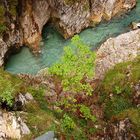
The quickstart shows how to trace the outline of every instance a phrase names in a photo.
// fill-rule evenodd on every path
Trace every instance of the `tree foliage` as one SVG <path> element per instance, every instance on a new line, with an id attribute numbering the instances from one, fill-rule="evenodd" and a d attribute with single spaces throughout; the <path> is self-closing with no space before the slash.
<path id="1" fill-rule="evenodd" d="M 89 83 L 86 82 L 87 79 L 92 79 L 94 75 L 94 70 L 95 60 L 96 56 L 94 52 L 92 52 L 86 44 L 80 39 L 78 35 L 77 35 L 73 37 L 71 41 L 71 45 L 64 48 L 64 54 L 61 59 L 59 63 L 54 64 L 50 69 L 49 67 L 49 72 L 53 75 L 57 76 L 61 81 L 63 88 L 64 91 L 70 91 L 75 93 L 80 92 L 86 92 L 87 94 L 91 94 L 92 90 L 92 89 Z"/>

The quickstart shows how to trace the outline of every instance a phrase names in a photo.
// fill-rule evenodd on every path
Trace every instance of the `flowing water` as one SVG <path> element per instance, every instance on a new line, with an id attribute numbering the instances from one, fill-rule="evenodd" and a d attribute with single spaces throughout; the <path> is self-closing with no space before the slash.
<path id="1" fill-rule="evenodd" d="M 10 72 L 15 74 L 20 73 L 36 74 L 39 70 L 43 69 L 43 68 L 51 66 L 53 63 L 57 62 L 62 55 L 63 53 L 63 47 L 69 44 L 71 40 L 65 40 L 53 27 L 49 26 L 44 28 L 43 35 L 43 39 L 44 45 L 41 46 L 42 53 L 38 56 L 34 56 L 29 50 L 28 48 L 24 47 L 23 47 L 21 51 L 17 54 L 12 55 L 8 61 L 6 66 L 5 69 Z M 137 22 L 140 21 L 140 0 L 138 0 L 137 6 L 133 10 L 126 14 L 120 17 L 112 19 L 110 22 L 105 22 L 100 24 L 96 27 L 94 28 L 90 28 L 86 29 L 79 34 L 80 37 L 93 49 L 97 48 L 100 44 L 108 38 L 114 36 L 116 36 L 122 33 L 126 32 L 130 30 L 129 26 L 133 21 Z"/>

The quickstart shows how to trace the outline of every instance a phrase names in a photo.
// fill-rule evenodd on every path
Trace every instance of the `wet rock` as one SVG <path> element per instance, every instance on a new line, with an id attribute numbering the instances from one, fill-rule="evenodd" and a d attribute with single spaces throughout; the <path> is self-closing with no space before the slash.
<path id="1" fill-rule="evenodd" d="M 140 54 L 140 29 L 137 30 L 128 32 L 118 36 L 119 37 L 111 38 L 110 38 L 101 45 L 97 52 L 96 69 L 96 78 L 98 79 L 102 79 L 107 71 L 112 68 L 117 64 L 123 62 L 133 60 L 136 56 Z"/>
<path id="2" fill-rule="evenodd" d="M 22 136 L 30 134 L 30 131 L 28 127 L 27 126 L 19 116 L 16 116 L 16 114 L 11 112 L 0 112 L 0 139 L 4 139 L 5 140 L 9 138 L 12 139 L 20 139 Z"/>
<path id="3" fill-rule="evenodd" d="M 22 36 L 22 32 L 20 32 L 19 27 L 18 21 L 16 17 L 17 17 L 16 12 L 10 12 L 15 10 L 17 9 L 13 9 L 16 7 L 17 1 L 15 1 L 15 5 L 12 5 L 11 7 L 11 2 L 7 0 L 2 0 L 1 2 L 0 0 L 0 4 L 3 8 L 3 13 L 4 11 L 3 17 L 4 15 L 3 19 L 4 17 L 4 23 L 2 21 L 1 24 L 4 24 L 5 27 L 5 29 L 0 35 L 0 68 L 4 63 L 4 62 L 9 56 L 12 52 L 16 52 L 19 49 L 23 42 L 21 41 L 23 40 Z"/>

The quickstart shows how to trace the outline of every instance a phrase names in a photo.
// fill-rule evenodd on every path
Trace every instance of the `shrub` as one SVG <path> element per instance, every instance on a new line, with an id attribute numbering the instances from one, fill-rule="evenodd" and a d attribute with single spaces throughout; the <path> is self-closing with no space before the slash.
<path id="1" fill-rule="evenodd" d="M 11 84 L 10 81 L 5 81 L 7 82 L 6 85 L 7 86 L 1 87 L 0 86 L 0 90 L 2 90 L 1 94 L 0 95 L 0 100 L 1 104 L 2 102 L 6 102 L 8 104 L 6 105 L 12 106 L 13 102 L 13 98 L 12 94 L 14 91 L 14 89 Z M 1 81 L 1 76 L 0 79 Z M 4 80 L 4 79 L 3 78 L 3 80 Z"/>
<path id="2" fill-rule="evenodd" d="M 87 93 L 87 95 L 91 95 L 92 91 L 92 88 L 89 83 L 86 82 L 87 79 L 92 79 L 94 75 L 94 70 L 95 60 L 96 56 L 94 52 L 92 52 L 86 44 L 80 39 L 78 35 L 77 35 L 72 38 L 72 42 L 71 45 L 64 48 L 64 54 L 61 59 L 60 62 L 60 63 L 55 64 L 50 68 L 49 69 L 49 73 L 58 77 L 61 81 L 62 86 L 64 91 L 70 91 L 75 93 L 79 92 L 83 92 L 83 91 Z"/>
<path id="3" fill-rule="evenodd" d="M 18 93 L 22 84 L 22 81 L 15 76 L 13 76 L 6 72 L 1 69 L 0 70 L 0 104 L 7 103 L 5 104 L 11 107 L 12 106 L 14 102 L 13 103 L 16 93 Z"/>
<path id="4" fill-rule="evenodd" d="M 123 93 L 122 92 L 122 91 L 121 87 L 117 86 L 115 86 L 114 89 L 114 93 L 119 94 Z"/>
<path id="5" fill-rule="evenodd" d="M 64 131 L 70 131 L 74 129 L 75 128 L 75 124 L 73 120 L 71 119 L 73 118 L 71 118 L 66 114 L 65 113 L 61 121 L 61 125 Z"/>
<path id="6" fill-rule="evenodd" d="M 132 107 L 132 105 L 130 101 L 126 99 L 125 99 L 122 97 L 116 96 L 118 97 L 114 97 L 113 99 L 107 101 L 105 107 L 105 115 L 107 118 L 111 118 L 113 115 L 117 115 L 127 109 L 131 107 Z"/>
<path id="7" fill-rule="evenodd" d="M 91 119 L 94 123 L 96 121 L 96 117 L 92 115 L 90 110 L 87 106 L 83 105 L 81 105 L 80 110 L 80 111 L 83 115 L 83 116 L 86 120 L 89 119 Z"/>

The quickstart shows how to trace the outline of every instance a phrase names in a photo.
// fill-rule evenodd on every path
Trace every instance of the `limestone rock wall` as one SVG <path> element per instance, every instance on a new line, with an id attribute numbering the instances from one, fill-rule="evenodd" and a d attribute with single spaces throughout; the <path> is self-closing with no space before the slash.
<path id="1" fill-rule="evenodd" d="M 5 55 L 8 50 L 7 46 L 3 40 L 1 38 L 0 40 L 0 65 L 1 67 L 4 63 L 4 59 Z"/>
<path id="2" fill-rule="evenodd" d="M 0 23 L 1 24 L 5 26 L 5 30 L 0 35 L 0 67 L 4 64 L 4 60 L 7 56 L 8 52 L 14 50 L 23 44 L 23 39 L 22 32 L 20 32 L 19 27 L 18 19 L 16 11 L 16 7 L 17 1 L 15 0 L 1 0 L 0 3 L 1 8 L 3 8 L 3 14 L 1 14 Z M 1 21 L 1 20 L 3 20 L 2 24 Z"/>
<path id="3" fill-rule="evenodd" d="M 10 138 L 15 139 L 22 139 L 20 138 L 24 135 L 29 135 L 30 133 L 30 131 L 28 127 L 27 126 L 20 117 L 16 116 L 16 113 L 8 112 L 3 113 L 3 112 L 0 111 L 0 140 L 8 140 L 9 138 L 12 139 Z"/>
<path id="4" fill-rule="evenodd" d="M 105 73 L 111 68 L 117 64 L 123 62 L 128 61 L 133 59 L 138 55 L 140 55 L 140 29 L 137 30 L 128 32 L 118 36 L 119 37 L 114 38 L 110 38 L 102 44 L 100 48 L 99 48 L 97 52 L 96 69 L 96 78 L 101 79 L 103 78 Z"/>
<path id="5" fill-rule="evenodd" d="M 66 38 L 72 37 L 73 35 L 90 26 L 94 26 L 98 23 L 104 19 L 109 20 L 114 16 L 119 13 L 125 12 L 126 11 L 132 8 L 136 5 L 136 0 L 18 0 L 15 2 L 19 5 L 17 5 L 17 13 L 16 10 L 16 6 L 14 6 L 14 10 L 9 8 L 13 5 L 15 1 L 13 0 L 2 0 L 1 4 L 3 4 L 4 8 L 4 16 L 3 14 L 4 19 L 7 29 L 3 34 L 1 38 L 2 38 L 3 42 L 7 45 L 8 51 L 11 46 L 12 46 L 12 50 L 14 48 L 18 48 L 23 45 L 26 45 L 33 49 L 33 50 L 38 51 L 39 49 L 39 44 L 41 40 L 41 35 L 43 27 L 46 23 L 50 20 L 60 33 Z M 0 45 L 0 66 L 3 64 L 4 58 L 6 55 L 7 51 L 3 50 L 3 45 Z M 11 11 L 15 11 L 13 12 L 11 14 Z"/>
<path id="6" fill-rule="evenodd" d="M 72 37 L 75 34 L 80 32 L 81 30 L 90 26 L 94 26 L 98 23 L 102 21 L 104 19 L 109 20 L 114 16 L 117 14 L 124 12 L 132 8 L 136 5 L 136 0 L 19 0 L 20 9 L 20 21 L 23 33 L 24 41 L 25 43 L 34 47 L 37 47 L 39 42 L 41 38 L 41 32 L 43 27 L 47 22 L 50 18 L 52 20 L 51 21 L 61 34 L 66 38 Z"/>
<path id="7" fill-rule="evenodd" d="M 19 20 L 21 31 L 23 34 L 23 43 L 30 46 L 35 49 L 37 49 L 40 41 L 41 39 L 41 34 L 43 26 L 45 25 L 50 17 L 50 12 L 49 5 L 47 1 L 48 0 L 19 0 L 19 15 Z"/>

